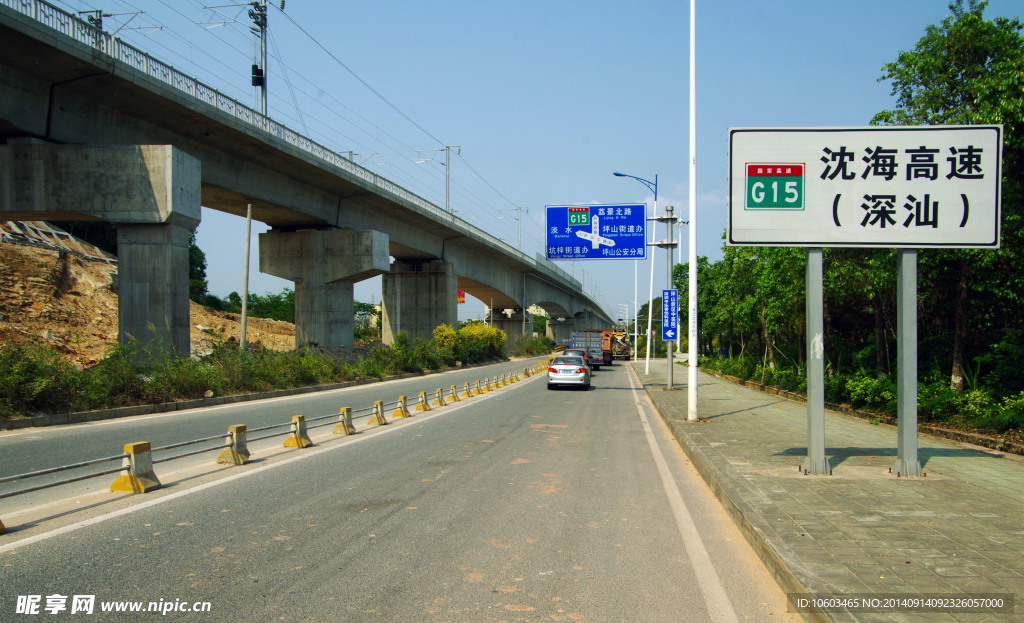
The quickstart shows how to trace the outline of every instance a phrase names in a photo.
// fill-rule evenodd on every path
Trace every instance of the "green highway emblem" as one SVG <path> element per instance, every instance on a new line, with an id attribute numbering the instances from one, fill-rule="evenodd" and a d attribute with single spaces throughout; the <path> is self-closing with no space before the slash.
<path id="1" fill-rule="evenodd" d="M 804 210 L 804 177 L 805 165 L 801 163 L 746 163 L 746 187 L 745 210 Z"/>

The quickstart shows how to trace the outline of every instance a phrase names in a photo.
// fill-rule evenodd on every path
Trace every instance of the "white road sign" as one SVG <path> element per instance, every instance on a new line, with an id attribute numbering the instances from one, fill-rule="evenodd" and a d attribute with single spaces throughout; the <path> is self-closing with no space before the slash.
<path id="1" fill-rule="evenodd" d="M 733 128 L 729 129 L 730 188 L 727 244 L 741 246 L 998 248 L 1000 243 L 1000 210 L 1002 126 L 928 126 L 844 128 Z"/>

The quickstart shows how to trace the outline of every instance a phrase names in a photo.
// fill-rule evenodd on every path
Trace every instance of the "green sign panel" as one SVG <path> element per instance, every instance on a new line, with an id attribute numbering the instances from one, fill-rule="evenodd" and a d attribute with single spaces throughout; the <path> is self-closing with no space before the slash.
<path id="1" fill-rule="evenodd" d="M 589 207 L 569 207 L 567 211 L 568 225 L 572 226 L 585 225 L 590 225 L 590 211 Z"/>
<path id="2" fill-rule="evenodd" d="M 803 210 L 805 206 L 804 201 L 804 163 L 746 163 L 746 191 L 745 210 Z"/>

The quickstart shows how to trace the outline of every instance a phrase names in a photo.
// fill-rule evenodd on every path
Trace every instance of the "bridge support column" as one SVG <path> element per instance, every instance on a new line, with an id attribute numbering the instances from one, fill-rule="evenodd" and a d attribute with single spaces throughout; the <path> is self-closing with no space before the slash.
<path id="1" fill-rule="evenodd" d="M 190 323 L 188 265 L 190 228 L 166 224 L 123 224 L 117 224 L 118 262 L 118 337 L 120 344 L 135 339 L 145 344 L 154 340 L 164 348 L 171 349 L 180 357 L 188 357 L 190 352 Z"/>
<path id="2" fill-rule="evenodd" d="M 488 322 L 494 327 L 504 331 L 509 341 L 515 339 L 524 335 L 523 326 L 523 314 L 522 310 L 515 311 L 509 316 L 499 310 L 491 310 Z M 532 322 L 527 318 L 527 334 L 532 333 Z"/>
<path id="3" fill-rule="evenodd" d="M 110 146 L 57 145 L 29 142 L 0 146 L 0 215 L 9 220 L 102 220 L 117 224 L 118 247 L 119 342 L 124 343 L 133 338 L 147 344 L 154 340 L 183 358 L 190 354 L 188 268 L 189 234 L 200 221 L 201 171 L 200 161 L 172 145 L 132 145 Z"/>
<path id="4" fill-rule="evenodd" d="M 295 285 L 295 302 L 296 348 L 314 341 L 324 346 L 354 347 L 354 283 L 388 271 L 389 266 L 388 235 L 375 231 L 329 230 L 307 230 L 295 232 L 269 232 L 260 235 L 260 250 L 259 265 L 262 272 L 293 281 Z"/>
<path id="5" fill-rule="evenodd" d="M 571 333 L 574 329 L 574 324 L 571 318 L 562 320 L 551 318 L 548 323 L 548 336 L 559 346 L 567 346 L 571 337 Z"/>
<path id="6" fill-rule="evenodd" d="M 416 261 L 404 260 L 395 262 L 383 278 L 382 335 L 384 344 L 393 344 L 398 334 L 405 331 L 410 341 L 416 337 L 430 338 L 435 327 L 442 324 L 457 326 L 457 279 L 454 275 L 452 264 L 438 260 Z"/>

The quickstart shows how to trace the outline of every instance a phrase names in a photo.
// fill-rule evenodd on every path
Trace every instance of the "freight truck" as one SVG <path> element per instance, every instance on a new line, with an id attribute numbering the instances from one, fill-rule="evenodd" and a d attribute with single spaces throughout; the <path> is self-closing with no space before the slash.
<path id="1" fill-rule="evenodd" d="M 622 331 L 615 331 L 612 336 L 612 359 L 623 359 L 630 360 L 632 357 L 630 334 Z"/>
<path id="2" fill-rule="evenodd" d="M 600 366 L 605 363 L 605 357 L 603 348 L 604 336 L 602 331 L 587 330 L 589 331 L 572 331 L 570 338 L 570 344 L 569 348 L 586 350 L 590 363 L 593 370 L 598 370 Z"/>

